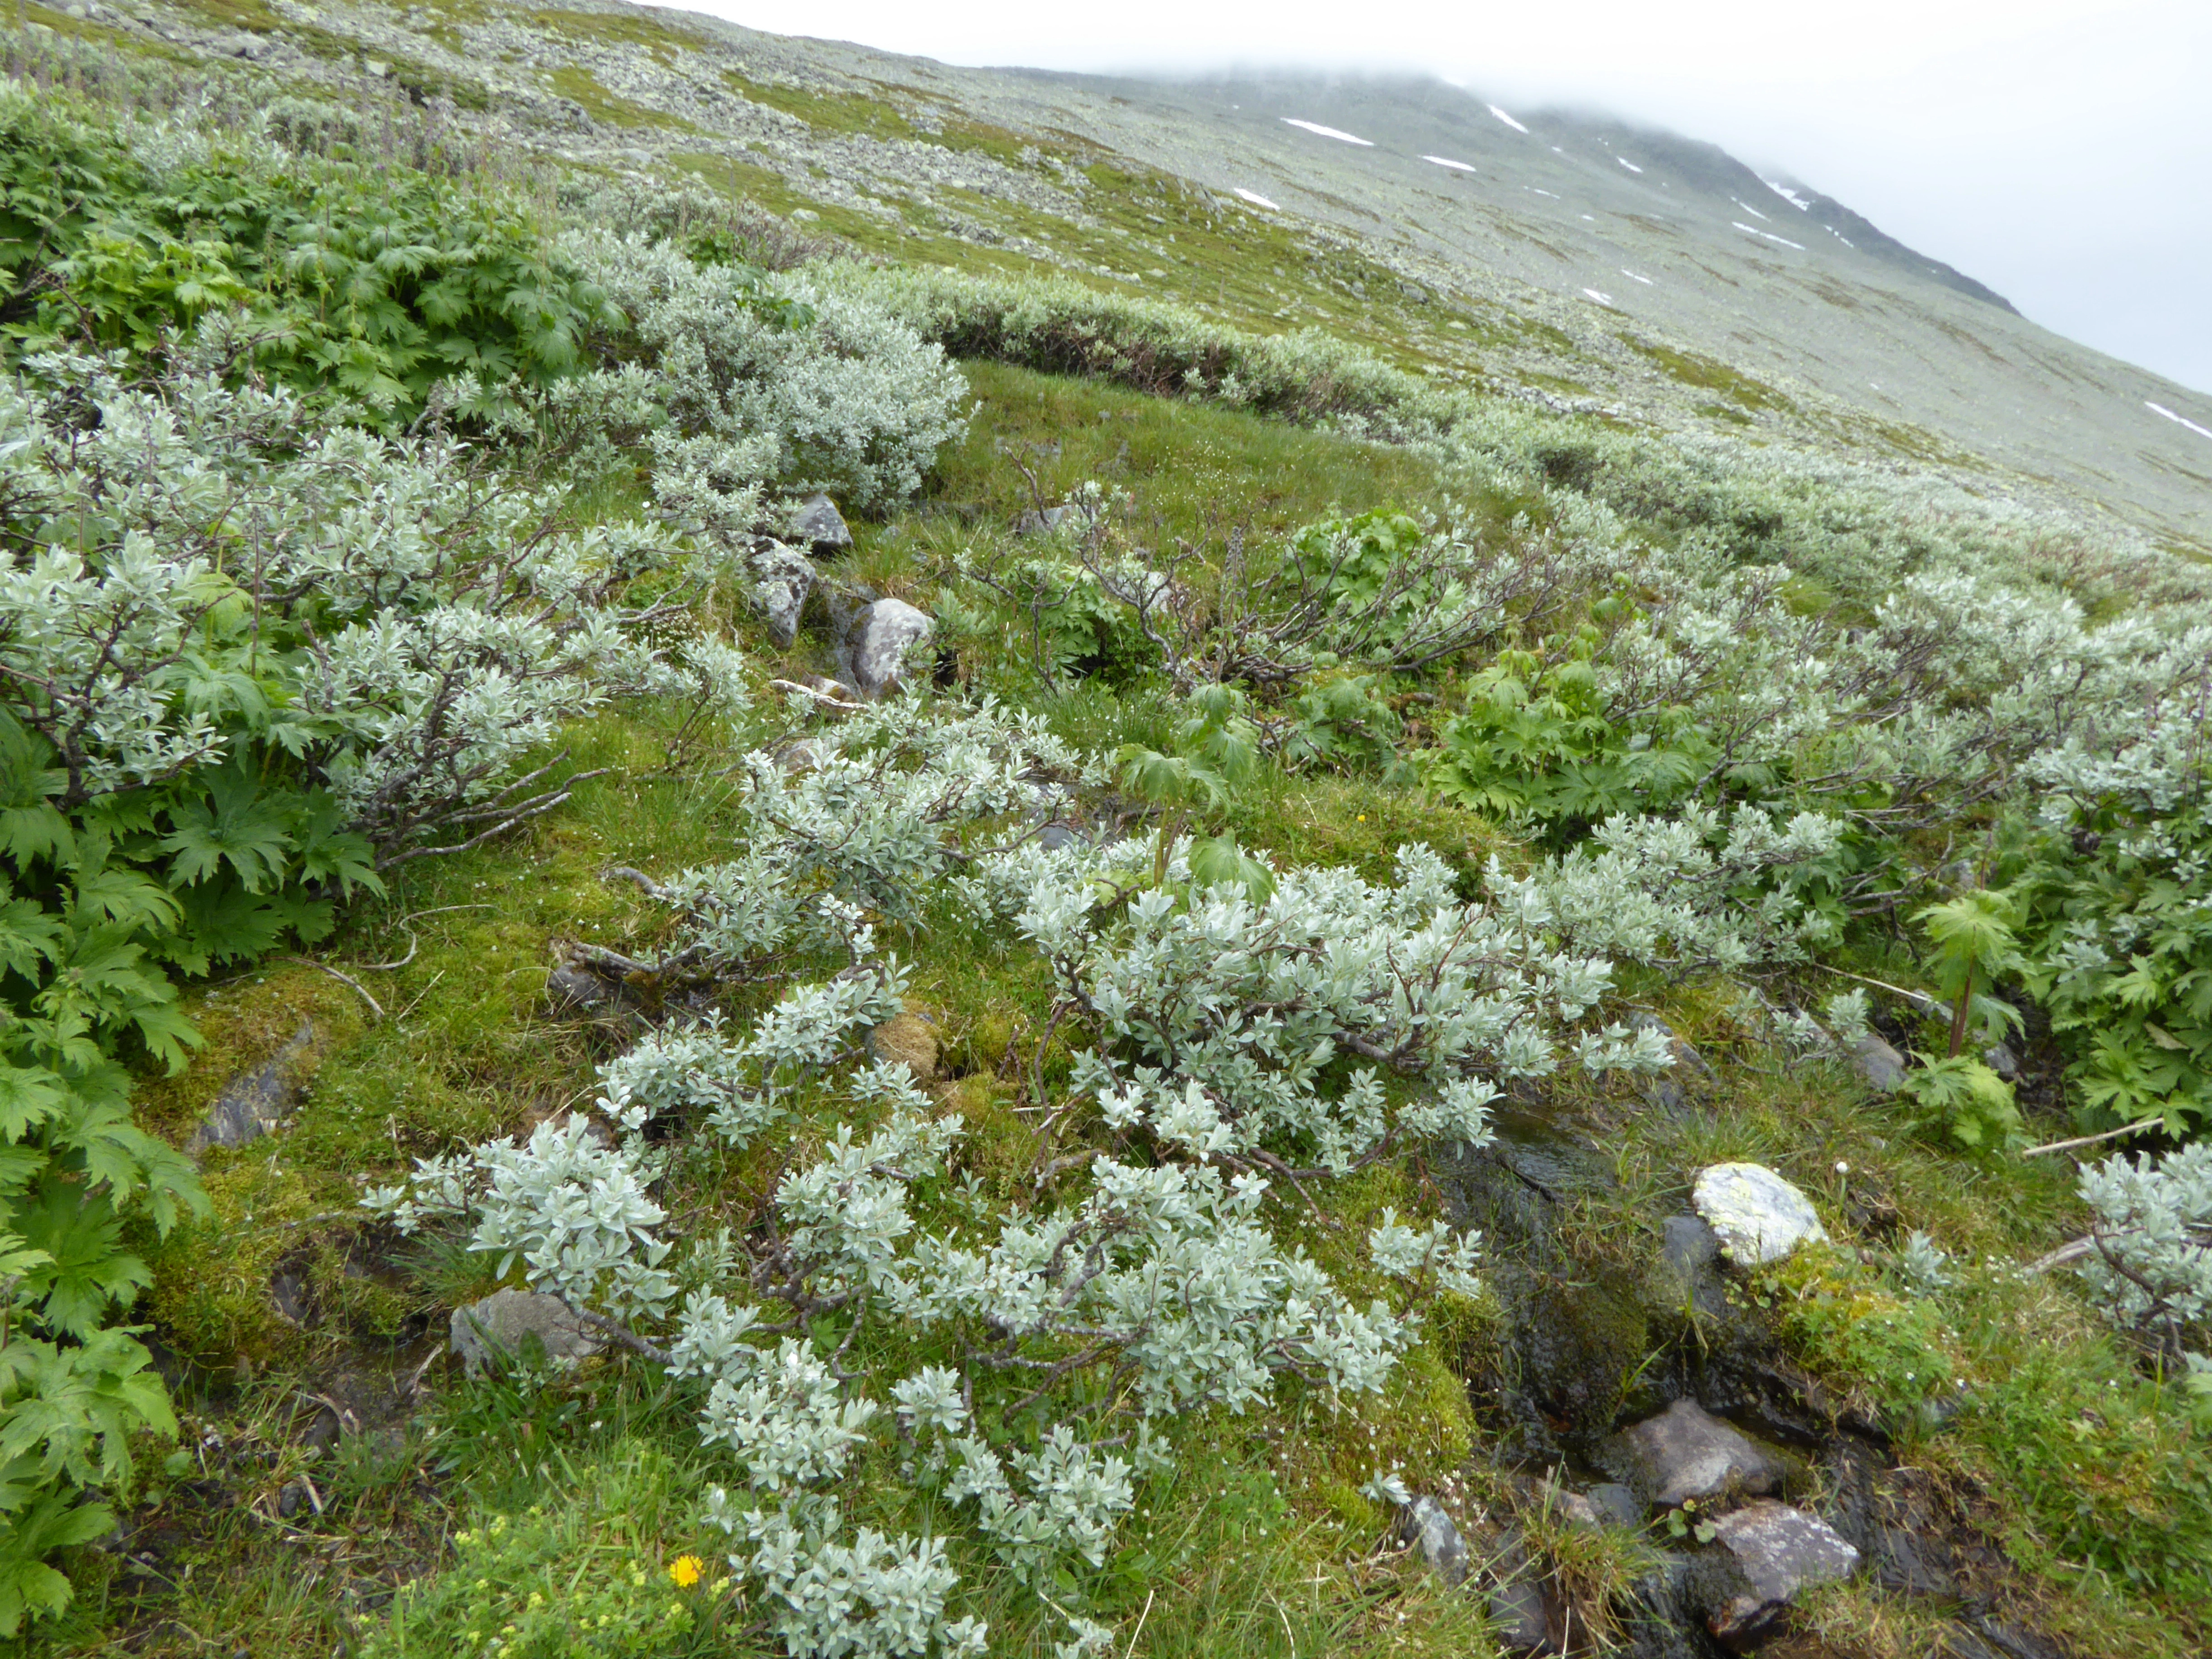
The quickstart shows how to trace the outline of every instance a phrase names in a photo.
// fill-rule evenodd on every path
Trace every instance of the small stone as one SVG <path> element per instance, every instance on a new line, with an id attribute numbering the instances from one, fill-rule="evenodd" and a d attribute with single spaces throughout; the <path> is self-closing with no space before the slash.
<path id="1" fill-rule="evenodd" d="M 805 556 L 779 542 L 753 557 L 757 579 L 754 595 L 769 626 L 771 635 L 778 646 L 788 647 L 794 641 L 809 597 L 817 580 L 813 567 Z"/>
<path id="2" fill-rule="evenodd" d="M 825 494 L 817 494 L 799 506 L 791 515 L 786 533 L 793 542 L 809 547 L 817 556 L 835 554 L 849 549 L 854 544 L 850 530 L 834 502 Z"/>
<path id="3" fill-rule="evenodd" d="M 278 1128 L 299 1103 L 303 1071 L 314 1047 L 315 1035 L 312 1022 L 304 1020 L 296 1032 L 261 1066 L 237 1077 L 227 1085 L 185 1145 L 185 1154 L 196 1158 L 210 1147 L 234 1147 L 244 1145 Z"/>
<path id="4" fill-rule="evenodd" d="M 782 749 L 777 755 L 778 767 L 787 775 L 796 775 L 819 769 L 824 761 L 823 746 L 813 738 L 801 738 Z"/>
<path id="5" fill-rule="evenodd" d="M 903 1012 L 872 1030 L 867 1040 L 870 1056 L 878 1062 L 904 1064 L 917 1085 L 931 1082 L 936 1077 L 939 1046 L 935 1031 L 928 1021 L 915 1012 Z"/>
<path id="6" fill-rule="evenodd" d="M 1984 1052 L 1984 1063 L 2001 1078 L 2008 1081 L 2016 1079 L 2021 1067 L 2019 1058 L 2008 1044 L 1999 1042 L 1990 1046 Z"/>
<path id="7" fill-rule="evenodd" d="M 1762 1164 L 1734 1163 L 1710 1166 L 1699 1173 L 1692 1193 L 1694 1208 L 1716 1232 L 1729 1259 L 1742 1266 L 1757 1266 L 1784 1259 L 1802 1243 L 1824 1241 L 1827 1236 L 1811 1203 L 1801 1190 Z"/>
<path id="8" fill-rule="evenodd" d="M 281 1490 L 278 1499 L 277 1509 L 280 1518 L 289 1518 L 308 1504 L 309 1500 L 304 1483 L 298 1480 L 286 1484 Z"/>
<path id="9" fill-rule="evenodd" d="M 1606 1518 L 1586 1495 L 1571 1491 L 1556 1491 L 1551 1496 L 1551 1506 L 1560 1520 L 1569 1525 L 1590 1529 L 1600 1529 L 1606 1524 Z"/>
<path id="10" fill-rule="evenodd" d="M 1850 1064 L 1871 1090 L 1882 1095 L 1894 1092 L 1903 1082 L 1907 1070 L 1905 1057 L 1878 1035 L 1869 1030 L 1851 1047 Z"/>
<path id="11" fill-rule="evenodd" d="M 934 629 L 930 617 L 902 600 L 886 598 L 869 605 L 857 617 L 852 637 L 852 667 L 860 691 L 872 701 L 897 689 L 908 653 L 927 640 Z"/>
<path id="12" fill-rule="evenodd" d="M 1743 1433 L 1685 1399 L 1656 1416 L 1631 1426 L 1608 1443 L 1607 1472 L 1620 1473 L 1650 1507 L 1673 1508 L 1692 1500 L 1703 1501 L 1732 1492 L 1769 1494 L 1778 1489 L 1784 1471 Z"/>
<path id="13" fill-rule="evenodd" d="M 1584 1495 L 1586 1502 L 1595 1510 L 1604 1525 L 1632 1529 L 1640 1528 L 1644 1521 L 1645 1507 L 1629 1486 L 1617 1483 L 1608 1482 L 1592 1486 Z"/>
<path id="14" fill-rule="evenodd" d="M 1056 532 L 1075 510 L 1072 507 L 1063 505 L 1042 509 L 1024 511 L 1015 520 L 1014 533 L 1018 538 L 1027 538 L 1048 536 Z"/>
<path id="15" fill-rule="evenodd" d="M 1804 1588 L 1846 1577 L 1859 1565 L 1859 1552 L 1823 1522 L 1783 1504 L 1761 1500 L 1712 1522 L 1713 1544 L 1698 1558 L 1696 1588 L 1708 1631 L 1722 1644 L 1735 1652 L 1748 1651 L 1778 1632 L 1792 1599 Z"/>
<path id="16" fill-rule="evenodd" d="M 1500 1535 L 1495 1554 L 1485 1574 L 1489 1582 L 1487 1607 L 1501 1650 L 1509 1655 L 1556 1655 L 1565 1650 L 1557 1633 L 1549 1598 L 1532 1565 L 1521 1535 L 1510 1527 Z"/>
<path id="17" fill-rule="evenodd" d="M 1423 1494 L 1401 1510 L 1396 1529 L 1401 1542 L 1413 1549 L 1428 1567 L 1437 1573 L 1448 1585 L 1455 1587 L 1465 1581 L 1470 1571 L 1468 1552 L 1453 1518 L 1433 1497 Z"/>
<path id="18" fill-rule="evenodd" d="M 452 1350 L 462 1358 L 468 1376 L 478 1376 L 486 1366 L 524 1357 L 527 1339 L 536 1336 L 548 1360 L 580 1359 L 599 1352 L 599 1343 L 585 1335 L 575 1315 L 561 1298 L 552 1295 L 505 1289 L 453 1312 L 449 1327 Z"/>
<path id="19" fill-rule="evenodd" d="M 1082 845 L 1085 839 L 1077 830 L 1064 823 L 1056 822 L 1045 824 L 1038 833 L 1039 847 L 1047 852 Z"/>

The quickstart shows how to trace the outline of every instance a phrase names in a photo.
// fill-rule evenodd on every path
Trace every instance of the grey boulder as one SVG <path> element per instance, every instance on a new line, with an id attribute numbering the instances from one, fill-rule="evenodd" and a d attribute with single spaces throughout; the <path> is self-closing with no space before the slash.
<path id="1" fill-rule="evenodd" d="M 1632 1425 L 1608 1442 L 1607 1461 L 1648 1504 L 1671 1509 L 1693 1500 L 1701 1502 L 1731 1493 L 1771 1494 L 1779 1488 L 1785 1472 L 1783 1466 L 1735 1428 L 1686 1400 L 1678 1401 L 1657 1415 Z"/>
<path id="2" fill-rule="evenodd" d="M 1692 1190 L 1692 1206 L 1717 1237 L 1729 1258 L 1741 1266 L 1757 1266 L 1784 1259 L 1802 1243 L 1826 1240 L 1826 1234 L 1810 1201 L 1801 1190 L 1765 1166 L 1747 1162 L 1711 1165 L 1699 1173 Z"/>
<path id="3" fill-rule="evenodd" d="M 1778 1632 L 1793 1598 L 1807 1587 L 1848 1577 L 1859 1565 L 1859 1552 L 1824 1522 L 1775 1501 L 1759 1501 L 1712 1522 L 1712 1541 L 1698 1559 L 1695 1582 L 1697 1598 L 1711 1634 L 1732 1651 L 1747 1652 Z"/>
<path id="4" fill-rule="evenodd" d="M 930 638 L 934 625 L 929 617 L 908 603 L 892 598 L 873 601 L 856 617 L 851 638 L 851 662 L 855 682 L 862 695 L 873 700 L 897 688 L 908 653 Z"/>
<path id="5" fill-rule="evenodd" d="M 597 1353 L 601 1345 L 585 1334 L 576 1315 L 561 1298 L 548 1294 L 503 1289 L 454 1311 L 450 1322 L 450 1343 L 471 1377 L 480 1375 L 486 1368 L 526 1358 L 532 1336 L 541 1345 L 545 1358 L 555 1361 L 580 1359 Z"/>
<path id="6" fill-rule="evenodd" d="M 810 548 L 816 555 L 829 555 L 846 550 L 854 544 L 850 530 L 834 502 L 824 494 L 816 494 L 793 509 L 786 532 L 791 541 Z"/>

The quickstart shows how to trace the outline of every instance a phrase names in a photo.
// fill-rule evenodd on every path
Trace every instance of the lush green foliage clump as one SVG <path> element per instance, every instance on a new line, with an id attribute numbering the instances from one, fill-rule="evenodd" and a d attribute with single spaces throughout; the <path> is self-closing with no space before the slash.
<path id="1" fill-rule="evenodd" d="M 287 156 L 188 133 L 150 135 L 150 157 L 83 122 L 68 106 L 13 91 L 0 94 L 0 170 L 7 205 L 0 222 L 0 312 L 12 348 L 167 353 L 209 319 L 219 327 L 225 353 L 319 401 L 346 400 L 383 426 L 401 426 L 420 411 L 434 382 L 461 373 L 539 386 L 586 365 L 587 335 L 620 322 L 604 295 L 549 245 L 532 212 L 513 198 L 410 168 L 378 168 L 341 157 Z"/>

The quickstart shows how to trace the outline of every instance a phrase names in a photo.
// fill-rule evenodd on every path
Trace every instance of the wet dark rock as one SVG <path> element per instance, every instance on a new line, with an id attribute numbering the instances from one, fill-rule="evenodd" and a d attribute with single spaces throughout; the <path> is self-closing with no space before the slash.
<path id="1" fill-rule="evenodd" d="M 1620 1289 L 1601 1282 L 1565 1285 L 1540 1280 L 1531 1288 L 1535 1303 L 1516 1332 L 1522 1387 L 1544 1412 L 1576 1430 L 1595 1435 L 1608 1431 L 1621 1409 L 1627 1385 L 1649 1350 L 1649 1326 L 1640 1302 Z"/>
<path id="2" fill-rule="evenodd" d="M 1395 1533 L 1401 1543 L 1416 1553 L 1425 1565 L 1455 1588 L 1467 1579 L 1471 1568 L 1467 1547 L 1452 1517 L 1433 1497 L 1423 1494 L 1401 1510 Z"/>
<path id="3" fill-rule="evenodd" d="M 237 1147 L 279 1128 L 300 1103 L 307 1070 L 316 1044 L 312 1020 L 303 1020 L 297 1031 L 264 1065 L 234 1078 L 223 1088 L 204 1118 L 186 1140 L 185 1152 L 196 1158 L 212 1147 Z"/>
<path id="4" fill-rule="evenodd" d="M 1852 1047 L 1849 1058 L 1853 1068 L 1870 1089 L 1881 1095 L 1893 1092 L 1902 1083 L 1907 1070 L 1904 1055 L 1878 1035 L 1869 1030 Z"/>
<path id="5" fill-rule="evenodd" d="M 549 972 L 546 982 L 546 996 L 555 1015 L 563 1017 L 583 1017 L 596 1019 L 617 1018 L 635 1015 L 638 999 L 628 986 L 610 974 L 570 952 Z"/>
<path id="6" fill-rule="evenodd" d="M 807 547 L 818 556 L 845 551 L 854 544 L 850 530 L 836 505 L 826 494 L 817 494 L 799 506 L 791 515 L 786 532 L 791 541 Z"/>
<path id="7" fill-rule="evenodd" d="M 296 1480 L 287 1484 L 280 1490 L 277 1508 L 280 1517 L 289 1518 L 310 1504 L 311 1501 L 305 1483 Z"/>
<path id="8" fill-rule="evenodd" d="M 1533 1565 L 1522 1535 L 1510 1527 L 1498 1537 L 1492 1559 L 1484 1571 L 1488 1610 L 1502 1651 L 1510 1655 L 1558 1655 L 1566 1650 L 1560 1627 L 1564 1622 L 1553 1595 Z"/>
<path id="9" fill-rule="evenodd" d="M 309 1417 L 300 1439 L 301 1447 L 311 1455 L 326 1454 L 334 1449 L 339 1440 L 343 1425 L 337 1412 L 327 1405 L 319 1405 Z"/>
<path id="10" fill-rule="evenodd" d="M 270 1272 L 269 1285 L 271 1301 L 280 1317 L 293 1325 L 305 1328 L 319 1322 L 319 1311 L 312 1281 L 310 1261 L 287 1260 L 280 1261 Z"/>
<path id="11" fill-rule="evenodd" d="M 1630 1486 L 1615 1482 L 1607 1482 L 1591 1486 L 1583 1496 L 1596 1512 L 1602 1523 L 1619 1528 L 1638 1528 L 1645 1520 L 1646 1507 Z"/>
<path id="12" fill-rule="evenodd" d="M 1684 1556 L 1670 1555 L 1656 1569 L 1633 1583 L 1628 1605 L 1622 1609 L 1624 1631 L 1629 1650 L 1638 1659 L 1709 1659 L 1712 1649 L 1703 1631 L 1702 1620 L 1691 1600 L 1692 1563 Z"/>
<path id="13" fill-rule="evenodd" d="M 453 1313 L 449 1336 L 453 1352 L 462 1359 L 468 1376 L 479 1376 L 487 1366 L 527 1358 L 532 1346 L 541 1346 L 546 1360 L 584 1358 L 598 1352 L 600 1344 L 586 1335 L 574 1313 L 557 1296 L 504 1289 Z"/>
<path id="14" fill-rule="evenodd" d="M 1903 1528 L 1886 1526 L 1878 1528 L 1872 1565 L 1876 1581 L 1886 1589 L 1899 1593 L 1928 1596 L 1950 1595 L 1955 1592 L 1955 1582 L 1942 1558 L 1945 1553 L 1940 1543 L 1923 1540 Z"/>
<path id="15" fill-rule="evenodd" d="M 856 619 L 849 640 L 854 682 L 863 696 L 872 700 L 897 689 L 908 653 L 928 639 L 935 626 L 928 616 L 902 600 L 887 598 L 871 604 Z"/>
<path id="16" fill-rule="evenodd" d="M 1704 1220 L 1694 1215 L 1677 1215 L 1667 1218 L 1662 1225 L 1662 1255 L 1665 1263 L 1685 1279 L 1693 1279 L 1718 1263 L 1721 1253 L 1721 1239 Z"/>
<path id="17" fill-rule="evenodd" d="M 1793 1599 L 1802 1589 L 1848 1577 L 1860 1564 L 1860 1553 L 1826 1523 L 1802 1511 L 1765 1499 L 1714 1520 L 1712 1543 L 1698 1555 L 1693 1589 L 1709 1632 L 1725 1646 L 1737 1652 L 1749 1651 L 1779 1632 Z"/>
<path id="18" fill-rule="evenodd" d="M 1607 1467 L 1650 1506 L 1672 1509 L 1691 1500 L 1705 1500 L 1732 1493 L 1768 1494 L 1780 1489 L 1785 1468 L 1738 1430 L 1685 1399 L 1614 1437 L 1603 1448 Z"/>

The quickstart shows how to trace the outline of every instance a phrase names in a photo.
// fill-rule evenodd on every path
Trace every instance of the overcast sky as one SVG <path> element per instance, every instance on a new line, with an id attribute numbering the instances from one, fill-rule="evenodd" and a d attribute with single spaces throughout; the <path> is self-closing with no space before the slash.
<path id="1" fill-rule="evenodd" d="M 1906 242 L 1985 282 L 2044 325 L 2212 395 L 2212 0 L 1553 0 L 1218 3 L 1174 0 L 1043 4 L 1036 0 L 690 0 L 690 8 L 775 32 L 842 40 L 954 63 L 1117 73 L 1279 67 L 1434 72 L 1503 100 L 1589 105 L 1720 143 L 1744 161 L 1793 173 Z"/>

